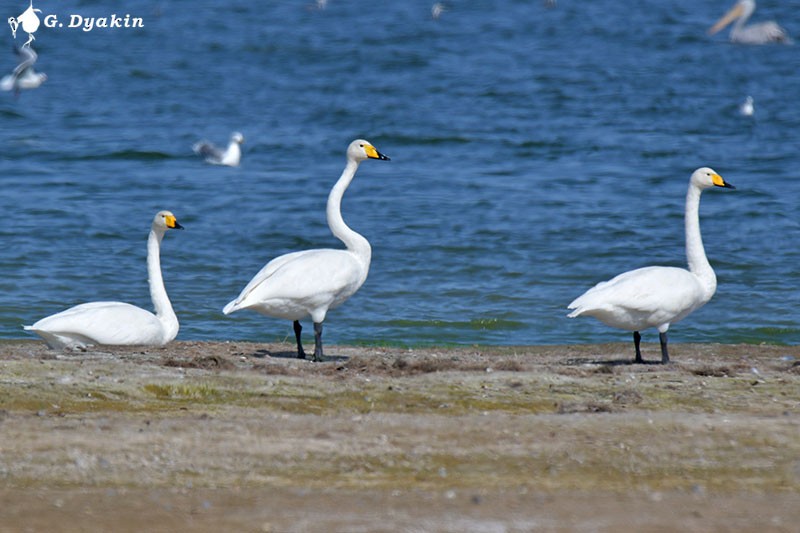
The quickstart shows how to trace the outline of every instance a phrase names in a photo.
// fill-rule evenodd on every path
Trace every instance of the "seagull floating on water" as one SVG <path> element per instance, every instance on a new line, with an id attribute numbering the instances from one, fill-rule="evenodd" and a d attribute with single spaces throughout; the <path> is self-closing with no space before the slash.
<path id="1" fill-rule="evenodd" d="M 739 109 L 741 115 L 746 116 L 752 116 L 754 113 L 754 101 L 752 97 L 748 95 L 745 99 L 745 101 L 740 104 Z"/>
<path id="2" fill-rule="evenodd" d="M 38 58 L 38 54 L 34 51 L 30 45 L 24 45 L 20 48 L 13 49 L 20 59 L 19 63 L 12 73 L 3 77 L 0 81 L 0 89 L 7 91 L 13 91 L 18 95 L 21 90 L 38 88 L 47 78 L 46 74 L 36 72 L 33 67 Z"/>
<path id="3" fill-rule="evenodd" d="M 206 162 L 212 164 L 230 166 L 239 166 L 241 158 L 241 150 L 240 145 L 245 142 L 242 134 L 238 132 L 234 132 L 231 136 L 228 146 L 224 151 L 207 141 L 201 141 L 192 146 L 195 153 L 204 157 Z"/>
<path id="4" fill-rule="evenodd" d="M 442 2 L 437 2 L 432 5 L 431 10 L 431 15 L 433 19 L 437 19 L 441 16 L 443 12 L 447 10 L 446 6 Z"/>

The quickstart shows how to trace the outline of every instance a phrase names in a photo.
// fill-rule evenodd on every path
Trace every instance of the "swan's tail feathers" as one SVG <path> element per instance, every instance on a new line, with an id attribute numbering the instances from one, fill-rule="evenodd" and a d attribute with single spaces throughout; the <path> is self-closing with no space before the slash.
<path id="1" fill-rule="evenodd" d="M 238 310 L 238 299 L 230 302 L 223 308 L 223 314 L 228 315 L 237 310 Z"/>
<path id="2" fill-rule="evenodd" d="M 85 344 L 78 342 L 73 339 L 66 338 L 40 329 L 36 329 L 35 326 L 26 326 L 22 326 L 25 331 L 30 331 L 41 337 L 49 348 L 55 350 L 63 350 L 69 348 L 81 348 L 85 346 Z"/>
<path id="3" fill-rule="evenodd" d="M 589 308 L 585 299 L 586 293 L 583 294 L 571 302 L 567 307 L 567 309 L 572 311 L 566 316 L 570 318 L 574 318 L 580 316 L 586 312 Z"/>
<path id="4" fill-rule="evenodd" d="M 567 309 L 573 311 L 567 315 L 570 318 L 574 318 L 582 315 L 590 311 L 598 308 L 598 305 L 602 307 L 602 302 L 598 302 L 597 297 L 597 290 L 608 283 L 606 282 L 601 282 L 599 283 L 576 298 L 567 306 Z"/>
<path id="5" fill-rule="evenodd" d="M 578 309 L 575 309 L 567 315 L 567 317 L 572 318 L 574 318 L 579 316 L 582 314 L 582 310 Z M 572 308 L 567 308 L 570 309 Z"/>
<path id="6" fill-rule="evenodd" d="M 580 305 L 578 305 L 573 302 L 566 308 L 572 311 L 566 316 L 570 318 L 574 318 L 582 315 L 586 310 L 586 308 Z"/>

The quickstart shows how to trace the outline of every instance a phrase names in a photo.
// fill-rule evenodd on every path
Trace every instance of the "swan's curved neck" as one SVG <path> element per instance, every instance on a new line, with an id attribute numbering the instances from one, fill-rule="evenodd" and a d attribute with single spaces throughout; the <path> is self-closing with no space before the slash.
<path id="1" fill-rule="evenodd" d="M 165 340 L 172 340 L 177 334 L 179 324 L 166 291 L 162 275 L 160 261 L 160 246 L 165 232 L 152 229 L 149 235 L 147 248 L 148 252 L 147 259 L 148 277 L 151 299 L 155 310 L 155 314 L 164 327 Z"/>
<path id="2" fill-rule="evenodd" d="M 689 270 L 698 277 L 707 292 L 709 300 L 714 293 L 716 288 L 716 277 L 713 269 L 708 261 L 704 248 L 699 223 L 699 208 L 701 189 L 691 183 L 686 196 L 685 217 L 686 252 Z"/>
<path id="3" fill-rule="evenodd" d="M 329 195 L 327 205 L 327 221 L 332 233 L 344 243 L 348 250 L 354 254 L 368 266 L 371 259 L 371 247 L 367 239 L 351 229 L 345 223 L 341 214 L 341 201 L 344 193 L 352 180 L 359 165 L 356 161 L 349 160 L 341 176 L 332 189 Z"/>

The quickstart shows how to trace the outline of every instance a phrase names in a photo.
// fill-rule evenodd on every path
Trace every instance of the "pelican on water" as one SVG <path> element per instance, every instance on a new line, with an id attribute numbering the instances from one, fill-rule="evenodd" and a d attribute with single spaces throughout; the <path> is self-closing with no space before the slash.
<path id="1" fill-rule="evenodd" d="M 791 44 L 792 40 L 786 31 L 774 21 L 762 22 L 744 26 L 755 10 L 756 4 L 754 0 L 739 0 L 734 6 L 708 30 L 709 35 L 713 35 L 722 30 L 732 22 L 736 20 L 730 33 L 730 42 L 745 44 L 757 44 L 778 43 Z"/>

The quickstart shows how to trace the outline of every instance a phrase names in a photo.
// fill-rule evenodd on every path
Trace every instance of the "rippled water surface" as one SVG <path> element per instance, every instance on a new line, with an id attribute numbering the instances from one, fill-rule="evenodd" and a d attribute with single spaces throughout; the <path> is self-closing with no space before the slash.
<path id="1" fill-rule="evenodd" d="M 144 20 L 144 30 L 42 28 L 36 33 L 37 67 L 50 77 L 41 88 L 20 95 L 0 94 L 0 210 L 0 337 L 24 338 L 21 326 L 80 302 L 111 298 L 149 307 L 144 245 L 151 218 L 160 208 L 173 210 L 187 230 L 166 235 L 162 253 L 165 282 L 182 324 L 178 339 L 280 340 L 292 336 L 290 323 L 245 311 L 225 317 L 220 310 L 275 255 L 308 247 L 340 247 L 325 222 L 325 200 L 343 165 L 348 141 L 363 136 L 392 158 L 390 162 L 365 161 L 343 200 L 344 219 L 374 245 L 369 279 L 355 297 L 327 315 L 326 342 L 411 345 L 455 343 L 524 344 L 627 340 L 629 335 L 588 318 L 567 320 L 565 306 L 587 288 L 624 270 L 652 264 L 684 266 L 683 201 L 690 173 L 699 166 L 711 166 L 738 188 L 704 193 L 701 209 L 705 246 L 720 283 L 712 302 L 669 330 L 673 342 L 800 343 L 800 52 L 797 46 L 736 46 L 704 33 L 728 3 L 683 1 L 597 2 L 559 1 L 553 10 L 533 0 L 453 1 L 439 20 L 430 19 L 431 1 L 362 2 L 331 0 L 323 11 L 302 2 L 232 2 L 68 2 L 41 6 L 44 14 L 100 16 L 127 12 Z M 240 168 L 205 166 L 190 150 L 199 137 L 223 143 L 234 129 L 246 136 Z M 761 1 L 755 19 L 777 19 L 800 41 L 800 1 Z M 14 68 L 11 33 L 1 29 L 3 71 Z M 741 117 L 736 109 L 748 93 L 755 99 L 755 117 Z M 22 0 L 13 9 L 5 2 L 3 20 L 26 7 Z"/>

